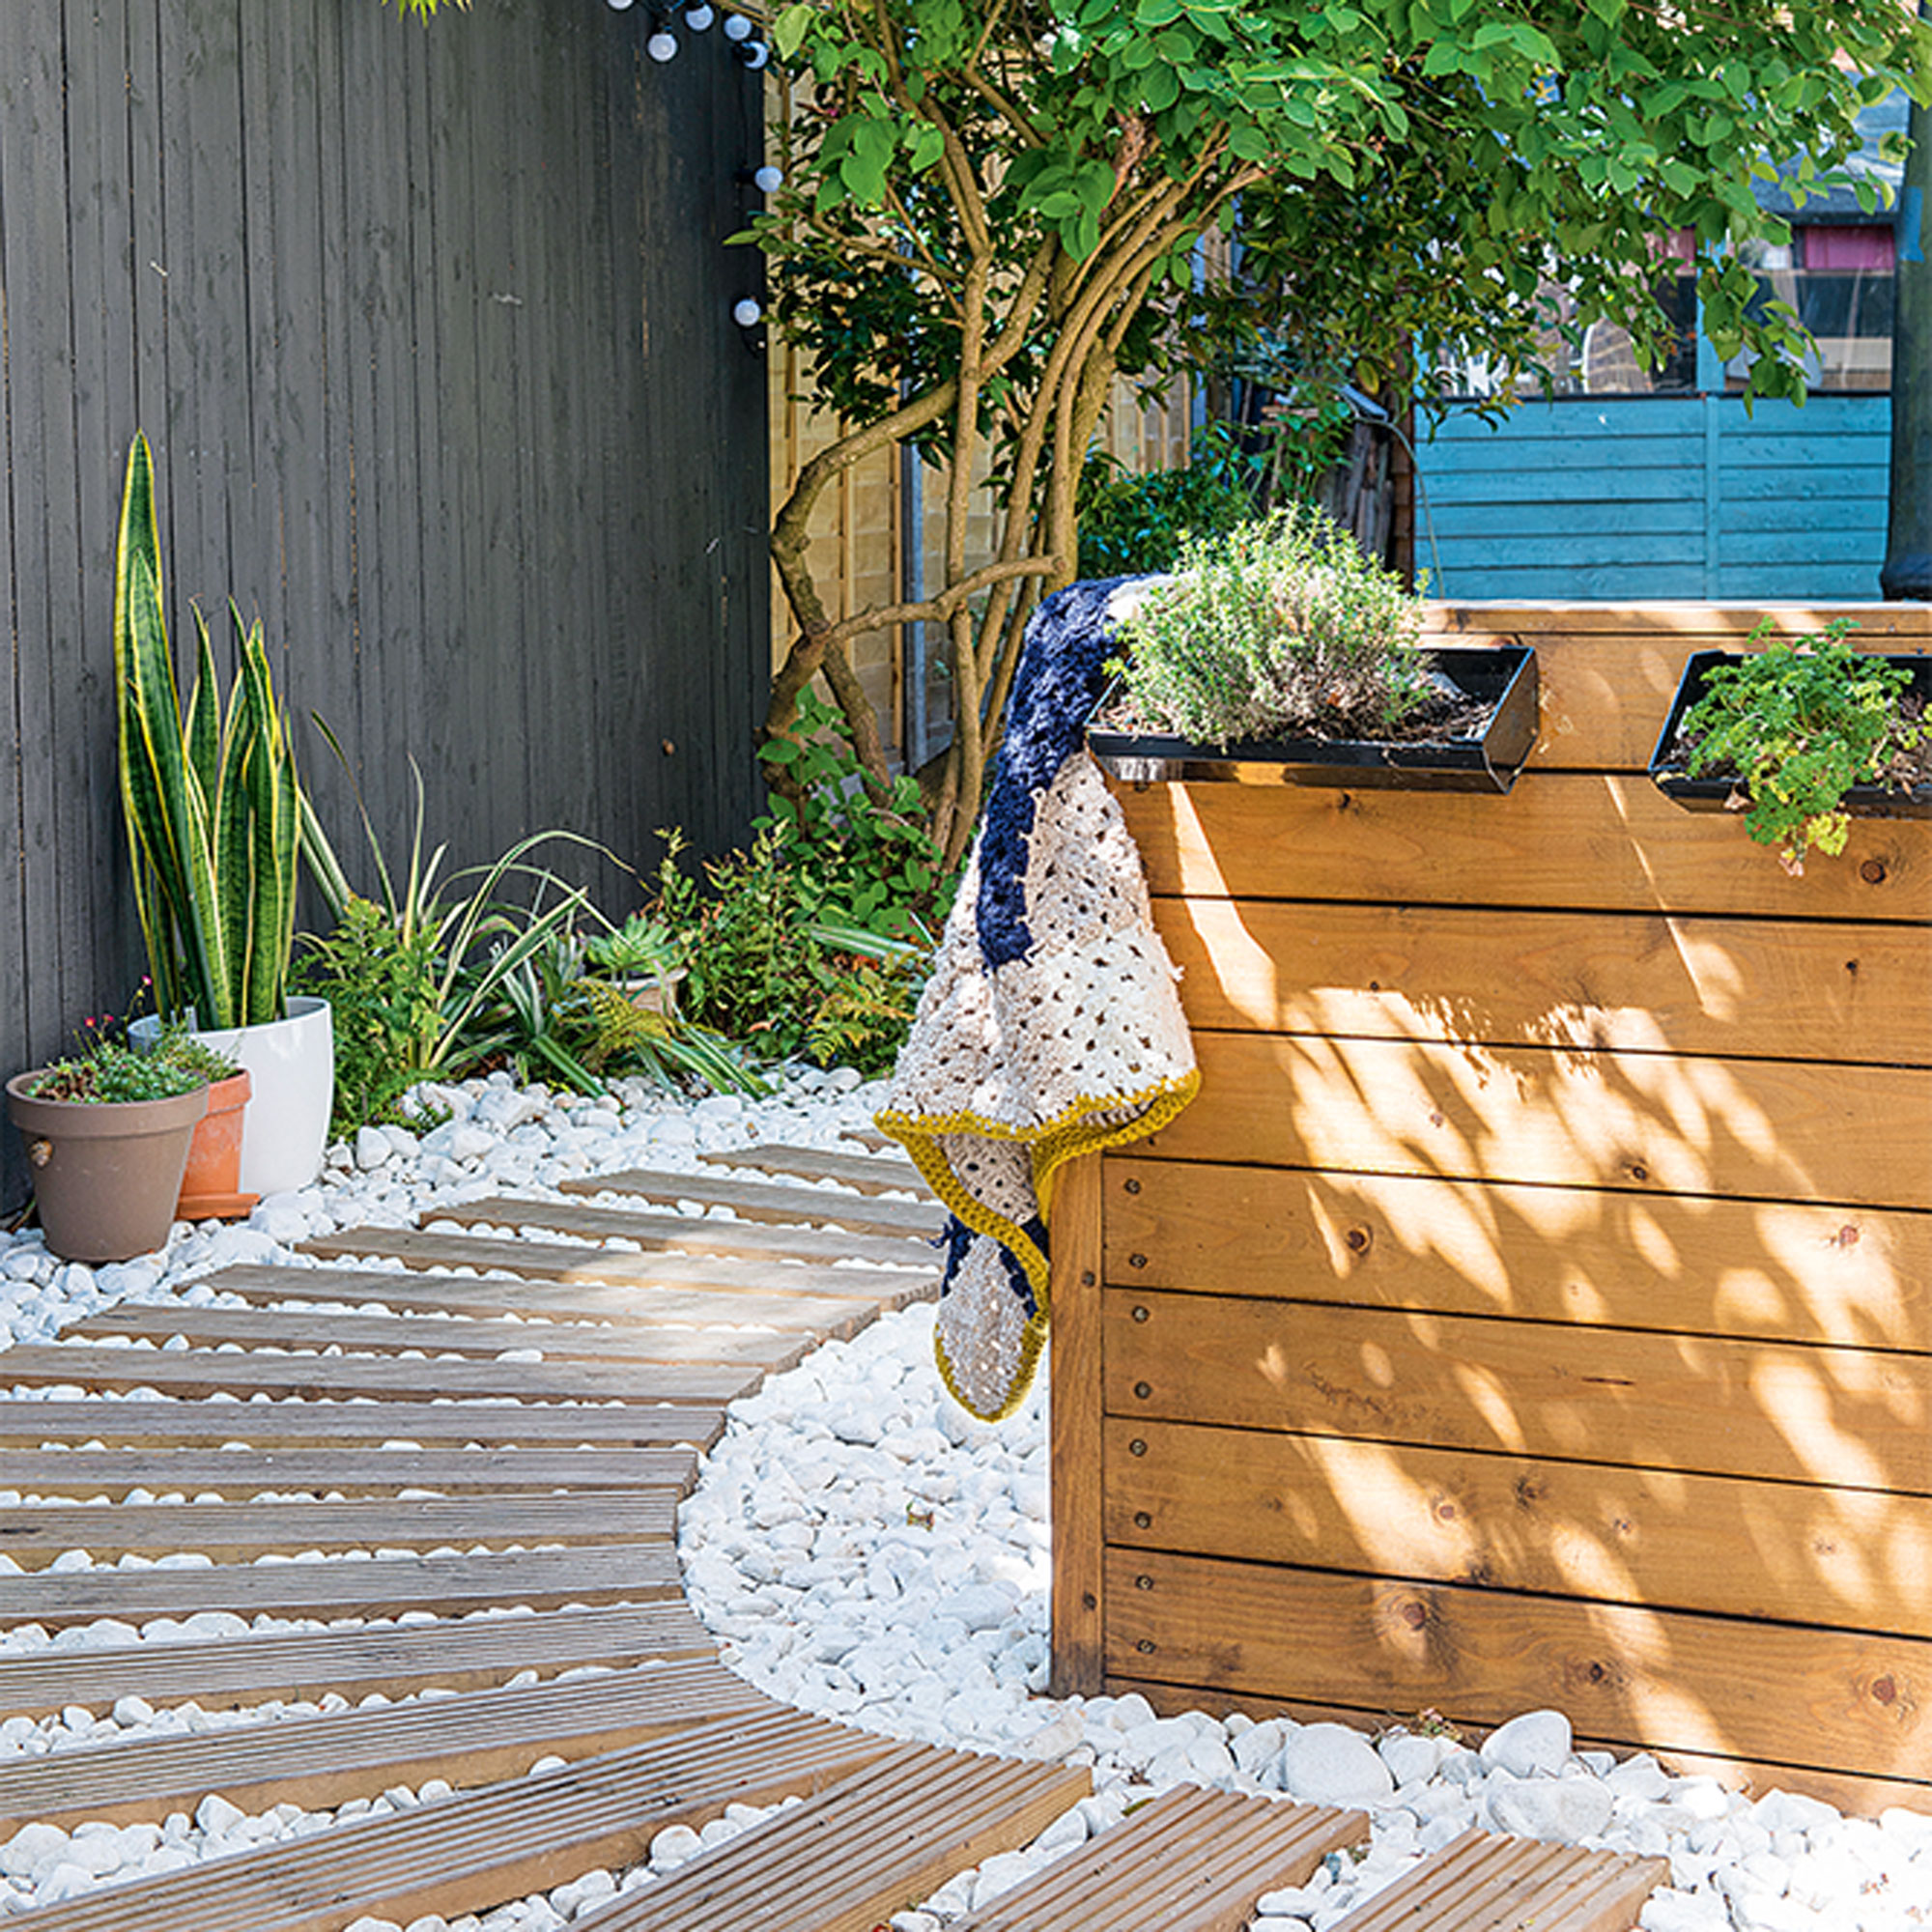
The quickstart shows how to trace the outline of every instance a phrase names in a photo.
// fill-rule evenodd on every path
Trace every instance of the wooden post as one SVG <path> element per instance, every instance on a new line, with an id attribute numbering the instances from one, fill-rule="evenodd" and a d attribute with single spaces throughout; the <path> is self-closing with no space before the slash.
<path id="1" fill-rule="evenodd" d="M 1101 1156 L 1093 1153 L 1070 1163 L 1055 1177 L 1051 1211 L 1051 1513 L 1053 1536 L 1052 1691 L 1057 1696 L 1099 1694 L 1104 1679 L 1102 1599 L 1102 1429 L 1100 1297 L 1101 1241 Z"/>

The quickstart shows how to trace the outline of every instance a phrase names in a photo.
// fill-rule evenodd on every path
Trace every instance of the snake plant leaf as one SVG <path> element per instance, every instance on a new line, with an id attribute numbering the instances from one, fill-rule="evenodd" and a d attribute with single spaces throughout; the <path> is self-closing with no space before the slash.
<path id="1" fill-rule="evenodd" d="M 150 447 L 138 433 L 129 454 L 116 563 L 115 659 L 122 790 L 134 864 L 136 897 L 161 1013 L 173 1018 L 190 1004 L 201 1027 L 218 1030 L 280 1017 L 294 929 L 295 876 L 301 801 L 288 733 L 274 700 L 261 627 L 246 628 L 232 605 L 242 662 L 224 715 L 206 625 L 196 611 L 198 674 L 184 716 L 165 627 Z"/>

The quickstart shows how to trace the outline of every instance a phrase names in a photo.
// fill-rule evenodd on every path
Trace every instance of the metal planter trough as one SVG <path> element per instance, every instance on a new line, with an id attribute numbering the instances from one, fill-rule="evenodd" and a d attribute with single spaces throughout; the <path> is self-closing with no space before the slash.
<path id="1" fill-rule="evenodd" d="M 1742 663 L 1747 654 L 1714 649 L 1694 652 L 1687 659 L 1670 709 L 1651 755 L 1648 774 L 1658 789 L 1688 810 L 1702 811 L 1728 810 L 1741 786 L 1738 779 L 1721 775 L 1690 776 L 1680 741 L 1684 717 L 1703 696 L 1708 675 L 1715 668 Z M 1853 786 L 1843 797 L 1843 809 L 1857 817 L 1932 817 L 1932 782 L 1923 782 L 1908 791 L 1873 785 Z M 1932 710 L 1932 657 L 1914 653 L 1885 653 L 1886 662 L 1907 668 L 1912 680 L 1908 695 L 1918 696 Z"/>
<path id="2" fill-rule="evenodd" d="M 1088 747 L 1110 775 L 1133 782 L 1198 781 L 1508 793 L 1536 740 L 1539 713 L 1539 682 L 1535 649 L 1521 645 L 1437 648 L 1431 652 L 1432 666 L 1467 698 L 1490 706 L 1480 729 L 1463 735 L 1408 741 L 1292 738 L 1211 746 L 1170 735 L 1126 732 L 1090 725 Z"/>

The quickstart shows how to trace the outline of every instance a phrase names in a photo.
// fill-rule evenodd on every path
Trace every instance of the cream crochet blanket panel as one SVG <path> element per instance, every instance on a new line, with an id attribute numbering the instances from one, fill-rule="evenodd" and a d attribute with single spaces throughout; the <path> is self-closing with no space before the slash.
<path id="1" fill-rule="evenodd" d="M 937 959 L 877 1122 L 903 1145 L 954 1217 L 936 1331 L 938 1363 L 952 1392 L 974 1414 L 992 1421 L 1012 1412 L 1030 1384 L 1048 1328 L 1048 1236 L 1054 1173 L 1072 1157 L 1153 1133 L 1192 1098 L 1200 1079 L 1178 992 L 1179 975 L 1154 928 L 1139 852 L 1099 770 L 1083 747 L 1068 754 L 1043 791 L 1036 792 L 1024 850 L 1024 926 L 1031 940 L 1019 956 L 989 964 L 979 909 L 987 835 L 982 828 L 941 940 Z"/>

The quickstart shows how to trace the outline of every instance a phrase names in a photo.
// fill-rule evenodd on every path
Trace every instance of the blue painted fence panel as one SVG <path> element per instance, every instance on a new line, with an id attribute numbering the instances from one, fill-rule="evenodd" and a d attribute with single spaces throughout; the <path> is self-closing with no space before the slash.
<path id="1" fill-rule="evenodd" d="M 1450 417 L 1418 446 L 1417 562 L 1431 571 L 1431 594 L 1459 598 L 1645 599 L 1682 597 L 1804 601 L 1876 596 L 1886 538 L 1890 398 L 1881 395 L 1814 396 L 1804 406 L 1761 402 L 1748 413 L 1737 397 L 1577 398 L 1522 406 L 1498 425 L 1465 414 Z"/>

